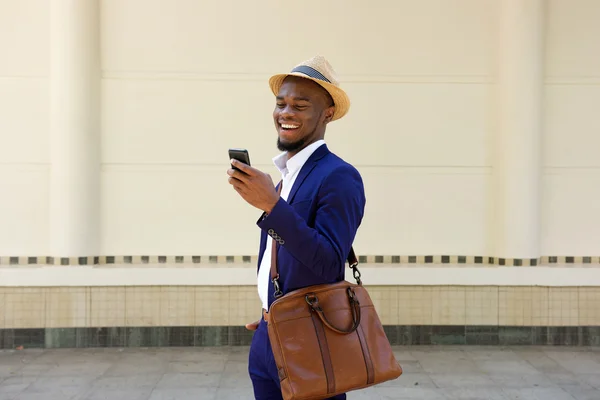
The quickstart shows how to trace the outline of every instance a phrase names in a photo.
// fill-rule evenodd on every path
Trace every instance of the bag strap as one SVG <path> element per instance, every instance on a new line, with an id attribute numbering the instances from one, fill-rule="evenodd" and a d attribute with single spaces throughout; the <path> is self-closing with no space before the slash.
<path id="1" fill-rule="evenodd" d="M 271 280 L 274 285 L 275 290 L 274 294 L 275 298 L 280 298 L 283 294 L 280 289 L 279 280 L 279 274 L 277 262 L 277 252 L 278 250 L 277 243 L 274 238 L 272 238 L 271 249 L 271 263 L 270 274 Z M 353 275 L 358 285 L 362 284 L 360 277 L 361 277 L 361 274 L 357 267 L 358 265 L 358 260 L 352 245 L 350 251 L 347 257 L 347 261 L 350 267 L 353 271 Z M 282 186 L 284 181 L 280 181 L 278 189 L 278 194 L 281 194 Z"/>

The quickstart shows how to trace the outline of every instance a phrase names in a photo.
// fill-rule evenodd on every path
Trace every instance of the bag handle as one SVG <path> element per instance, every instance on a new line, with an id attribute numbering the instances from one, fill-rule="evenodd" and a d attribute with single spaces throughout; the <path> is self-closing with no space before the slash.
<path id="1" fill-rule="evenodd" d="M 275 290 L 274 297 L 277 298 L 281 297 L 283 294 L 280 289 L 279 282 L 279 273 L 277 263 L 277 243 L 274 238 L 272 238 L 271 249 L 271 263 L 270 274 L 271 280 L 274 285 Z M 353 275 L 358 285 L 362 285 L 361 274 L 357 267 L 359 263 L 352 245 L 350 251 L 347 257 L 347 262 L 349 263 L 349 267 L 353 270 Z M 283 184 L 283 179 L 278 186 L 278 193 L 280 196 Z"/>
<path id="2" fill-rule="evenodd" d="M 313 311 L 315 311 L 323 323 L 330 329 L 340 334 L 348 334 L 353 332 L 359 327 L 361 320 L 361 311 L 359 302 L 354 292 L 351 287 L 347 287 L 347 292 L 351 308 L 353 324 L 348 330 L 337 328 L 330 323 L 319 304 L 319 301 L 317 297 L 314 293 L 310 293 L 305 296 L 305 299 Z"/>

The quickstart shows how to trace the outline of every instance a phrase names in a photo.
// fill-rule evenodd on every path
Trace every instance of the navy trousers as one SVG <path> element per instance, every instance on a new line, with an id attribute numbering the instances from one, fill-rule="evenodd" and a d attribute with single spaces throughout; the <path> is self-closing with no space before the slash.
<path id="1" fill-rule="evenodd" d="M 258 327 L 253 336 L 250 349 L 249 358 L 248 371 L 253 385 L 255 400 L 282 400 L 280 385 L 276 366 L 269 340 L 266 323 L 262 318 Z M 330 398 L 330 400 L 346 400 L 346 393 Z"/>

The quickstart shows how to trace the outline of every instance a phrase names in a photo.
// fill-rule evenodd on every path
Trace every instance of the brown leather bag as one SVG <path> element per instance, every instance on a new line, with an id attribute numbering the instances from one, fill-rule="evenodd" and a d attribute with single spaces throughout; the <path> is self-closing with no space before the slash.
<path id="1" fill-rule="evenodd" d="M 317 285 L 292 291 L 283 296 L 279 292 L 276 243 L 273 239 L 271 261 L 271 276 L 276 292 L 275 299 L 268 312 L 262 311 L 268 327 L 268 333 L 280 379 L 282 395 L 285 400 L 309 400 L 326 399 L 335 395 L 375 385 L 399 377 L 404 371 L 396 360 L 368 292 L 362 285 L 356 257 L 352 248 L 348 260 L 357 284 L 344 281 L 332 284 Z"/>

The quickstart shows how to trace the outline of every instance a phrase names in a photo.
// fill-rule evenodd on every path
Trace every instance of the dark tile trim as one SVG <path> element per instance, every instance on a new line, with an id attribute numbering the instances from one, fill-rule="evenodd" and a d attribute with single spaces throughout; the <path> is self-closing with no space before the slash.
<path id="1" fill-rule="evenodd" d="M 248 346 L 251 342 L 253 333 L 240 326 L 190 326 L 186 327 L 122 327 L 19 329 L 0 329 L 0 349 L 12 349 L 22 346 L 26 348 L 77 348 L 100 347 L 166 347 L 183 346 L 187 347 L 230 346 Z M 486 326 L 400 325 L 384 325 L 384 331 L 392 345 L 498 345 L 502 346 L 529 345 L 542 345 L 600 347 L 600 326 L 550 327 Z"/>
<path id="2" fill-rule="evenodd" d="M 243 255 L 225 255 L 221 256 L 215 255 L 202 256 L 196 255 L 189 256 L 177 255 L 173 256 L 157 255 L 147 255 L 135 256 L 131 255 L 119 256 L 108 256 L 68 257 L 34 256 L 0 256 L 0 265 L 76 265 L 93 265 L 150 264 L 180 264 L 185 263 L 202 264 L 229 264 L 236 263 L 240 264 L 257 262 L 257 256 Z M 359 262 L 371 264 L 417 264 L 421 265 L 436 264 L 460 264 L 493 265 L 523 267 L 543 265 L 564 264 L 588 264 L 600 266 L 600 256 L 545 256 L 538 258 L 512 258 L 457 255 L 405 255 L 359 255 Z"/>

